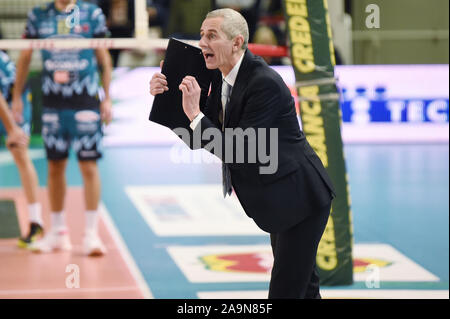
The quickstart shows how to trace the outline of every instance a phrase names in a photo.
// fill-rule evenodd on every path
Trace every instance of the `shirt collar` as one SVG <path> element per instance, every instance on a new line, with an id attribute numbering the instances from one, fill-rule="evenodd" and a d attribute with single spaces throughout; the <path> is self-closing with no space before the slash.
<path id="1" fill-rule="evenodd" d="M 56 8 L 56 6 L 53 0 L 52 5 L 54 9 L 55 10 L 60 13 L 71 13 L 73 10 L 73 6 L 71 10 L 71 11 L 60 10 Z M 74 7 L 75 6 L 79 5 L 79 0 L 76 0 L 73 2 Z M 71 5 L 72 3 L 70 4 L 68 5 Z"/>
<path id="2" fill-rule="evenodd" d="M 222 79 L 226 81 L 229 85 L 234 86 L 238 73 L 240 66 L 241 65 L 245 54 L 243 52 L 239 60 L 233 68 L 226 77 L 223 77 L 223 73 L 222 75 Z"/>

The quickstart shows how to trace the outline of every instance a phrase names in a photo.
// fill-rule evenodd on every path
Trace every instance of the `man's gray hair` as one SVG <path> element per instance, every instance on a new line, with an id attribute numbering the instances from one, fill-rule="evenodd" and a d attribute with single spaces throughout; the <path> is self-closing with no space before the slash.
<path id="1" fill-rule="evenodd" d="M 243 35 L 244 41 L 242 48 L 243 50 L 247 49 L 249 38 L 249 32 L 248 25 L 244 17 L 238 12 L 232 9 L 228 8 L 223 8 L 212 11 L 207 14 L 206 18 L 211 18 L 222 17 L 223 21 L 221 27 L 222 31 L 227 35 L 230 40 L 234 38 L 239 35 Z"/>

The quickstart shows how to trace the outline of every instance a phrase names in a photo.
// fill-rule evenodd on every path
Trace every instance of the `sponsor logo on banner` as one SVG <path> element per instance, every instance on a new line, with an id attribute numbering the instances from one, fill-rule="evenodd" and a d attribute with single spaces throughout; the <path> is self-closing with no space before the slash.
<path id="1" fill-rule="evenodd" d="M 442 123 L 448 123 L 449 119 L 449 100 L 445 98 L 428 99 L 426 98 L 416 98 L 412 99 L 404 98 L 395 98 L 387 99 L 386 94 L 387 88 L 382 86 L 376 87 L 374 97 L 371 97 L 366 87 L 363 86 L 356 88 L 356 94 L 353 98 L 346 88 L 342 88 L 343 101 L 341 105 L 342 111 L 342 118 L 344 122 L 349 122 L 357 124 L 367 124 L 370 122 L 390 122 L 397 123 L 402 122 L 419 123 L 423 122 Z"/>
<path id="2" fill-rule="evenodd" d="M 341 95 L 340 105 L 342 112 L 344 142 L 361 142 L 368 141 L 379 142 L 406 141 L 441 141 L 448 130 L 439 129 L 443 124 L 448 125 L 449 119 L 449 96 L 448 92 L 449 80 L 448 65 L 337 65 L 335 71 Z M 173 145 L 179 142 L 171 130 L 155 123 L 142 121 L 148 110 L 140 108 L 140 101 L 147 98 L 147 80 L 155 72 L 160 72 L 159 67 L 141 67 L 132 69 L 120 68 L 114 70 L 114 79 L 111 85 L 111 94 L 115 102 L 115 122 L 108 125 L 108 134 L 104 140 L 106 145 Z M 295 97 L 297 113 L 301 112 L 295 85 L 296 81 L 292 66 L 272 66 L 274 70 L 281 75 Z M 430 124 L 433 129 L 426 126 L 427 135 L 423 135 L 423 128 L 416 133 L 417 124 Z M 385 125 L 382 128 L 382 135 L 378 129 L 380 124 L 385 124 L 392 130 L 387 133 Z M 372 128 L 377 131 L 366 131 L 367 128 Z M 449 142 L 447 133 L 445 141 Z M 404 131 L 409 127 L 414 129 Z M 350 126 L 351 131 L 347 132 Z"/>
<path id="3" fill-rule="evenodd" d="M 433 123 L 440 124 L 449 122 L 448 66 L 449 65 L 411 65 L 407 66 L 395 65 L 380 65 L 376 66 L 366 65 L 364 66 L 336 66 L 335 70 L 341 96 L 340 104 L 342 112 L 342 119 L 344 123 L 363 125 L 369 125 L 373 123 Z M 295 78 L 291 67 L 276 66 L 272 67 L 280 74 L 290 88 L 293 96 L 297 97 L 294 84 Z M 372 77 L 366 77 L 370 73 Z"/>
<path id="4" fill-rule="evenodd" d="M 126 192 L 138 211 L 154 233 L 160 236 L 205 236 L 238 235 L 268 235 L 257 227 L 255 223 L 246 215 L 237 199 L 233 196 L 224 200 L 222 193 L 222 185 L 218 184 L 210 185 L 158 185 L 152 186 L 126 187 Z"/>
<path id="5" fill-rule="evenodd" d="M 234 254 L 230 254 L 208 255 L 200 257 L 200 259 L 205 265 L 209 269 L 213 271 L 236 272 L 263 273 L 269 273 L 272 267 L 273 262 L 273 258 L 270 254 L 264 253 L 238 253 Z"/>
<path id="6" fill-rule="evenodd" d="M 204 263 L 206 268 L 213 271 L 230 272 L 266 273 L 265 274 L 270 273 L 273 262 L 273 258 L 270 253 L 252 253 L 221 254 L 201 256 L 199 260 Z M 361 273 L 366 272 L 369 266 L 374 265 L 378 267 L 386 267 L 392 265 L 392 262 L 382 260 L 373 258 L 355 258 L 353 261 L 353 268 L 355 273 Z"/>
<path id="7" fill-rule="evenodd" d="M 359 273 L 366 272 L 369 266 L 374 265 L 381 268 L 382 267 L 386 267 L 392 265 L 392 262 L 386 261 L 380 259 L 368 258 L 354 258 L 353 261 L 353 267 L 354 273 Z"/>
<path id="8" fill-rule="evenodd" d="M 189 215 L 178 202 L 176 198 L 172 196 L 160 196 L 160 197 L 148 195 L 144 195 L 143 199 L 148 206 L 151 207 L 154 213 L 160 221 L 165 222 L 169 222 L 175 220 L 187 220 L 191 219 Z"/>
<path id="9" fill-rule="evenodd" d="M 177 246 L 168 248 L 168 252 L 190 282 L 262 282 L 269 281 L 273 260 L 272 249 L 267 245 L 255 245 L 251 246 Z M 353 268 L 355 281 L 365 282 L 375 266 L 379 271 L 380 281 L 429 282 L 440 281 L 437 277 L 389 245 L 381 244 L 355 244 L 354 249 Z"/>

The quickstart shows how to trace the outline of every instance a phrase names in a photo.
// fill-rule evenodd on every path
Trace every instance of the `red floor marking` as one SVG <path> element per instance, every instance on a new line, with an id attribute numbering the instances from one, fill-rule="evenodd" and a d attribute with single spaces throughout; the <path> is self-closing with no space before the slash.
<path id="1" fill-rule="evenodd" d="M 67 189 L 66 204 L 66 219 L 73 247 L 72 252 L 57 252 L 49 254 L 35 254 L 31 252 L 17 247 L 17 239 L 0 239 L 0 298 L 143 298 L 143 294 L 139 288 L 111 235 L 101 218 L 99 222 L 99 234 L 108 251 L 104 257 L 87 257 L 82 254 L 82 242 L 84 230 L 84 204 L 82 188 L 76 187 L 71 187 Z M 18 213 L 22 234 L 28 232 L 28 222 L 27 205 L 22 189 L 2 189 L 0 199 L 14 199 Z M 66 271 L 66 267 L 71 264 L 78 265 L 80 277 L 80 288 L 66 288 L 66 279 L 74 273 Z M 41 201 L 43 205 L 43 216 L 45 225 L 48 230 L 50 223 L 50 216 L 46 189 L 40 189 Z"/>

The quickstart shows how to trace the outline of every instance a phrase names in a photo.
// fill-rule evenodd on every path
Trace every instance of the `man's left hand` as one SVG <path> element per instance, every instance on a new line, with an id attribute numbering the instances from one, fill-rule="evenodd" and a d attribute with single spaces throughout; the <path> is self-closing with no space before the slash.
<path id="1" fill-rule="evenodd" d="M 15 147 L 27 147 L 29 142 L 29 138 L 25 133 L 19 126 L 15 125 L 12 130 L 8 133 L 6 141 L 6 144 L 8 148 Z"/>
<path id="2" fill-rule="evenodd" d="M 106 98 L 101 102 L 100 107 L 100 112 L 101 118 L 104 123 L 108 125 L 112 120 L 112 102 L 110 98 Z"/>
<path id="3" fill-rule="evenodd" d="M 181 83 L 179 87 L 183 94 L 182 105 L 183 103 L 183 109 L 185 113 L 191 122 L 200 112 L 200 105 L 199 107 L 200 101 L 201 89 L 196 81 L 195 77 L 190 76 L 186 76 Z"/>

